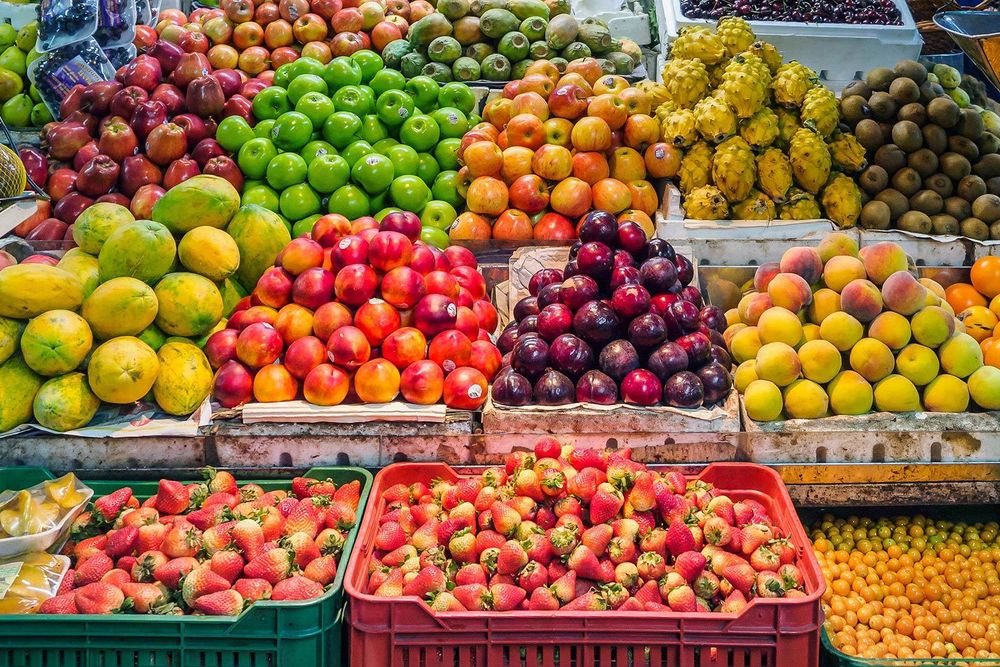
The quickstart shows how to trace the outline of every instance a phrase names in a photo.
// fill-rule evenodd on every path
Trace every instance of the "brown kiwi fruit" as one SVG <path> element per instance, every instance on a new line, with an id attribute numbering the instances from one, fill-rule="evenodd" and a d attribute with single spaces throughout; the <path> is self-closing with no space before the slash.
<path id="1" fill-rule="evenodd" d="M 887 144 L 880 147 L 875 151 L 874 158 L 875 163 L 882 167 L 890 175 L 894 173 L 905 166 L 907 161 L 907 156 L 899 147 L 894 144 Z"/>
<path id="2" fill-rule="evenodd" d="M 960 231 L 959 221 L 951 215 L 943 214 L 931 216 L 932 232 L 936 235 L 958 235 Z"/>
<path id="3" fill-rule="evenodd" d="M 869 88 L 873 91 L 887 91 L 896 77 L 895 72 L 887 67 L 876 67 L 869 71 L 866 76 L 865 81 Z"/>
<path id="4" fill-rule="evenodd" d="M 863 228 L 867 229 L 884 230 L 889 229 L 891 224 L 891 210 L 887 204 L 881 201 L 876 200 L 872 200 L 863 205 L 859 218 L 859 225 Z"/>
<path id="5" fill-rule="evenodd" d="M 908 232 L 926 234 L 930 233 L 932 226 L 930 218 L 927 214 L 920 211 L 911 210 L 902 215 L 896 222 L 897 228 Z"/>
<path id="6" fill-rule="evenodd" d="M 953 180 L 957 182 L 971 173 L 971 163 L 963 156 L 957 153 L 952 152 L 948 152 L 940 156 L 939 163 L 941 171 Z"/>
<path id="7" fill-rule="evenodd" d="M 854 133 L 859 142 L 866 150 L 870 152 L 875 150 L 884 144 L 883 136 L 880 128 L 878 122 L 867 118 L 859 121 L 854 129 Z"/>
<path id="8" fill-rule="evenodd" d="M 907 161 L 907 165 L 917 171 L 924 180 L 938 171 L 939 162 L 938 157 L 933 151 L 927 148 L 922 148 L 908 155 Z"/>
<path id="9" fill-rule="evenodd" d="M 910 197 L 919 191 L 922 186 L 922 180 L 919 174 L 913 168 L 905 167 L 894 174 L 891 181 L 894 188 L 905 196 Z"/>
<path id="10" fill-rule="evenodd" d="M 893 141 L 898 147 L 909 154 L 921 148 L 923 144 L 923 136 L 918 125 L 911 121 L 903 121 L 896 122 L 892 130 L 892 137 Z"/>
<path id="11" fill-rule="evenodd" d="M 995 222 L 990 226 L 990 230 L 991 240 L 1000 240 L 1000 222 Z"/>
<path id="12" fill-rule="evenodd" d="M 956 190 L 956 195 L 962 198 L 968 202 L 973 202 L 979 197 L 987 193 L 987 189 L 985 181 L 979 175 L 968 175 L 963 178 L 957 183 Z M 968 215 L 963 217 L 969 217 Z"/>
<path id="13" fill-rule="evenodd" d="M 897 62 L 894 67 L 894 71 L 897 76 L 909 78 L 915 82 L 918 86 L 924 83 L 927 79 L 927 69 L 916 60 L 907 59 Z"/>
<path id="14" fill-rule="evenodd" d="M 846 98 L 841 101 L 840 107 L 842 119 L 852 127 L 862 120 L 870 116 L 870 111 L 866 100 L 859 96 L 856 95 Z"/>
<path id="15" fill-rule="evenodd" d="M 949 198 L 953 193 L 954 189 L 953 182 L 945 175 L 940 173 L 936 173 L 924 179 L 924 187 L 935 192 L 943 198 Z"/>
<path id="16" fill-rule="evenodd" d="M 979 148 L 981 157 L 989 154 L 1000 153 L 1000 137 L 987 131 L 982 134 L 979 139 L 976 140 L 977 147 Z"/>
<path id="17" fill-rule="evenodd" d="M 885 189 L 888 185 L 888 175 L 885 169 L 877 165 L 871 165 L 864 170 L 858 178 L 859 184 L 862 190 L 872 195 L 875 195 Z"/>
<path id="18" fill-rule="evenodd" d="M 983 118 L 976 110 L 969 108 L 965 108 L 960 111 L 959 121 L 953 130 L 964 137 L 974 141 L 980 137 L 985 130 Z"/>
<path id="19" fill-rule="evenodd" d="M 972 202 L 972 213 L 973 217 L 978 218 L 988 224 L 992 224 L 1000 219 L 1000 197 L 990 194 L 984 194 Z"/>
<path id="20" fill-rule="evenodd" d="M 979 156 L 979 152 L 978 147 L 973 140 L 960 135 L 953 135 L 949 137 L 949 150 L 964 156 L 970 163 L 978 160 Z"/>
<path id="21" fill-rule="evenodd" d="M 973 166 L 972 172 L 986 180 L 1000 175 L 1000 154 L 994 153 L 990 153 L 982 156 Z"/>
<path id="22" fill-rule="evenodd" d="M 929 81 L 925 81 L 920 87 L 921 97 L 921 103 L 927 104 L 934 99 L 945 94 L 944 88 L 938 83 Z"/>
<path id="23" fill-rule="evenodd" d="M 899 106 L 892 96 L 884 92 L 873 92 L 868 101 L 869 106 L 872 118 L 882 121 L 889 121 L 895 118 Z"/>
<path id="24" fill-rule="evenodd" d="M 919 101 L 920 97 L 919 85 L 911 79 L 904 77 L 898 77 L 890 85 L 888 92 L 895 99 L 900 106 Z"/>
<path id="25" fill-rule="evenodd" d="M 986 180 L 987 192 L 1000 196 L 1000 177 L 993 177 Z"/>
<path id="26" fill-rule="evenodd" d="M 889 206 L 892 214 L 892 221 L 896 220 L 909 209 L 909 203 L 908 198 L 897 190 L 891 188 L 887 188 L 875 196 L 875 200 L 884 202 Z"/>
<path id="27" fill-rule="evenodd" d="M 921 130 L 924 140 L 924 146 L 939 155 L 943 153 L 947 150 L 947 144 L 948 134 L 941 126 L 930 123 L 923 126 Z"/>
<path id="28" fill-rule="evenodd" d="M 892 143 L 892 131 L 895 123 L 888 121 L 880 121 L 879 126 L 883 136 L 883 143 Z"/>
<path id="29" fill-rule="evenodd" d="M 990 239 L 990 227 L 983 221 L 975 217 L 971 217 L 961 221 L 960 226 L 961 235 L 977 240 L 984 241 Z"/>
<path id="30" fill-rule="evenodd" d="M 926 104 L 927 107 L 928 118 L 934 123 L 945 129 L 951 129 L 958 123 L 961 109 L 950 97 L 936 97 Z"/>
<path id="31" fill-rule="evenodd" d="M 922 127 L 927 121 L 926 109 L 924 105 L 915 102 L 909 103 L 900 108 L 897 114 L 897 120 L 904 121 L 902 120 L 910 121 Z"/>
<path id="32" fill-rule="evenodd" d="M 969 201 L 957 196 L 953 196 L 945 199 L 944 212 L 957 220 L 961 220 L 966 218 L 971 217 L 971 205 Z"/>
<path id="33" fill-rule="evenodd" d="M 919 211 L 929 215 L 935 215 L 942 212 L 944 207 L 943 200 L 940 194 L 928 189 L 924 189 L 911 196 L 909 201 L 911 210 Z"/>
<path id="34" fill-rule="evenodd" d="M 866 82 L 859 80 L 854 80 L 847 84 L 842 91 L 841 95 L 841 99 L 845 99 L 851 96 L 857 95 L 866 100 L 870 97 L 872 91 L 868 86 Z"/>

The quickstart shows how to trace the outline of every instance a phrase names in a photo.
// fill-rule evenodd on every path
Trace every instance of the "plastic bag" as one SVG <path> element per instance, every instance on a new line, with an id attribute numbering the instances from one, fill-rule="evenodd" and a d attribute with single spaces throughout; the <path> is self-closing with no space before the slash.
<path id="1" fill-rule="evenodd" d="M 131 44 L 135 34 L 136 17 L 137 9 L 135 0 L 99 0 L 98 9 L 98 20 L 97 27 L 93 36 L 102 47 L 106 49 Z"/>
<path id="2" fill-rule="evenodd" d="M 128 64 L 133 59 L 136 57 L 137 53 L 135 46 L 129 44 L 113 47 L 105 47 L 104 52 L 113 68 L 117 69 Z"/>
<path id="3" fill-rule="evenodd" d="M 37 50 L 43 52 L 50 51 L 85 40 L 93 35 L 97 28 L 98 18 L 98 0 L 41 0 L 39 7 L 39 21 Z"/>
<path id="4" fill-rule="evenodd" d="M 88 495 L 73 473 L 69 473 L 58 479 L 46 481 L 35 486 L 12 493 L 6 491 L 3 495 L 9 498 L 0 505 L 0 539 L 37 534 L 53 528 L 66 513 L 88 501 Z"/>
<path id="5" fill-rule="evenodd" d="M 0 615 L 34 613 L 42 603 L 56 594 L 71 562 L 68 557 L 40 552 L 33 552 L 0 561 Z"/>
<path id="6" fill-rule="evenodd" d="M 51 51 L 30 64 L 27 71 L 29 79 L 39 91 L 46 106 L 55 118 L 58 114 L 60 102 L 75 84 L 87 85 L 94 82 L 114 79 L 115 69 L 94 38 L 89 38 L 83 42 Z"/>
<path id="7" fill-rule="evenodd" d="M 136 24 L 151 25 L 152 13 L 149 0 L 136 0 Z"/>

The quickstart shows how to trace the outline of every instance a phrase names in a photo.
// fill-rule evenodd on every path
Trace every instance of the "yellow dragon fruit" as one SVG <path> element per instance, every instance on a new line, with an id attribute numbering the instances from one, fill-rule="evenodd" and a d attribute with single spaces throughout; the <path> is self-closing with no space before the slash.
<path id="1" fill-rule="evenodd" d="M 756 38 L 749 24 L 744 19 L 732 16 L 720 18 L 717 24 L 716 33 L 725 46 L 729 55 L 733 56 L 748 49 Z"/>
<path id="2" fill-rule="evenodd" d="M 733 218 L 737 220 L 773 220 L 776 216 L 776 209 L 774 201 L 764 193 L 753 188 L 747 198 L 733 205 L 732 210 Z"/>
<path id="3" fill-rule="evenodd" d="M 726 48 L 721 39 L 707 28 L 701 27 L 689 27 L 681 29 L 679 36 L 670 46 L 670 58 L 690 59 L 697 58 L 707 65 L 715 65 L 726 57 Z"/>
<path id="4" fill-rule="evenodd" d="M 747 51 L 759 57 L 767 66 L 772 76 L 776 73 L 783 63 L 783 57 L 776 47 L 770 43 L 762 40 L 757 40 L 751 44 Z"/>
<path id="5" fill-rule="evenodd" d="M 732 137 L 717 148 L 712 169 L 712 175 L 714 183 L 730 202 L 737 202 L 747 198 L 756 180 L 756 165 L 753 152 L 741 137 Z"/>
<path id="6" fill-rule="evenodd" d="M 793 179 L 792 169 L 788 157 L 778 148 L 769 148 L 757 158 L 757 178 L 760 189 L 774 200 L 779 202 L 783 201 L 792 185 Z"/>
<path id="7" fill-rule="evenodd" d="M 799 121 L 798 113 L 792 109 L 786 109 L 782 107 L 778 107 L 774 110 L 777 118 L 779 134 L 775 144 L 781 147 L 787 148 L 794 134 L 802 127 Z"/>
<path id="8" fill-rule="evenodd" d="M 740 136 L 754 149 L 763 149 L 771 145 L 779 137 L 778 117 L 769 107 L 763 107 L 752 116 L 741 123 L 740 130 Z"/>
<path id="9" fill-rule="evenodd" d="M 835 165 L 845 172 L 857 172 L 863 170 L 867 165 L 865 148 L 861 145 L 853 134 L 847 133 L 835 133 L 829 144 L 832 159 Z"/>
<path id="10" fill-rule="evenodd" d="M 825 87 L 817 86 L 806 93 L 800 112 L 800 118 L 803 125 L 813 129 L 825 137 L 829 137 L 837 127 L 840 119 L 839 104 L 834 93 Z"/>
<path id="11" fill-rule="evenodd" d="M 729 209 L 726 199 L 718 188 L 711 186 L 703 186 L 693 190 L 685 196 L 683 206 L 687 218 L 701 220 L 720 220 L 728 218 Z"/>
<path id="12" fill-rule="evenodd" d="M 767 80 L 761 78 L 761 69 L 769 80 L 770 74 L 766 67 L 760 59 L 750 54 L 740 54 L 732 58 L 727 66 L 719 90 L 727 104 L 734 109 L 739 118 L 748 118 L 758 111 L 766 101 L 769 92 Z"/>
<path id="13" fill-rule="evenodd" d="M 694 59 L 670 60 L 664 68 L 662 75 L 667 94 L 667 99 L 673 102 L 678 108 L 692 108 L 709 93 L 710 83 L 704 62 Z"/>
<path id="14" fill-rule="evenodd" d="M 813 195 L 798 188 L 793 187 L 788 192 L 785 202 L 778 207 L 778 218 L 784 220 L 814 220 L 822 217 L 818 204 Z"/>
<path id="15" fill-rule="evenodd" d="M 853 227 L 859 218 L 862 206 L 862 196 L 858 187 L 852 178 L 843 174 L 834 176 L 824 190 L 822 196 L 822 203 L 828 217 L 836 223 L 841 228 Z"/>
<path id="16" fill-rule="evenodd" d="M 665 102 L 666 102 L 669 96 L 667 89 L 662 83 L 658 83 L 648 80 L 644 80 L 633 85 L 649 97 L 651 108 L 656 109 Z"/>
<path id="17" fill-rule="evenodd" d="M 704 98 L 695 105 L 694 112 L 696 119 L 696 127 L 701 136 L 712 143 L 720 143 L 736 133 L 738 129 L 738 121 L 735 114 L 725 101 L 715 96 Z"/>
<path id="18" fill-rule="evenodd" d="M 797 108 L 801 106 L 807 92 L 818 85 L 818 78 L 815 72 L 809 68 L 796 61 L 791 61 L 779 67 L 772 81 L 772 88 L 775 100 L 778 104 L 787 108 Z"/>
<path id="19" fill-rule="evenodd" d="M 831 158 L 829 150 L 823 138 L 811 130 L 803 128 L 797 131 L 792 138 L 789 149 L 789 157 L 796 183 L 805 190 L 816 195 L 825 184 L 829 176 L 831 167 Z"/>
<path id="20" fill-rule="evenodd" d="M 661 137 L 663 141 L 675 146 L 687 148 L 700 138 L 696 126 L 696 118 L 694 112 L 688 109 L 678 109 L 661 120 Z"/>
<path id="21" fill-rule="evenodd" d="M 680 190 L 685 194 L 710 183 L 714 153 L 713 148 L 703 141 L 698 141 L 685 154 L 678 172 Z"/>

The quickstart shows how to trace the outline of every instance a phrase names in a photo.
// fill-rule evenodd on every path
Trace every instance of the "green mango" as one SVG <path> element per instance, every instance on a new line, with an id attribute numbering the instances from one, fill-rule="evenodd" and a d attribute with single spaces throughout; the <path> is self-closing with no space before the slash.
<path id="1" fill-rule="evenodd" d="M 0 116 L 9 127 L 28 127 L 30 124 L 31 113 L 34 105 L 31 99 L 28 95 L 22 93 L 11 98 L 5 102 L 0 109 Z"/>
<path id="2" fill-rule="evenodd" d="M 5 49 L 14 44 L 17 36 L 17 32 L 11 24 L 4 23 L 0 23 L 0 49 Z"/>
<path id="3" fill-rule="evenodd" d="M 36 45 L 38 29 L 37 21 L 34 21 L 21 28 L 18 32 L 14 43 L 20 50 L 26 53 L 33 49 Z"/>
<path id="4" fill-rule="evenodd" d="M 26 76 L 26 54 L 16 46 L 8 46 L 0 55 L 0 68 L 9 70 L 22 77 Z"/>
<path id="5" fill-rule="evenodd" d="M 23 89 L 23 79 L 15 73 L 5 68 L 0 68 L 0 104 L 21 93 Z"/>

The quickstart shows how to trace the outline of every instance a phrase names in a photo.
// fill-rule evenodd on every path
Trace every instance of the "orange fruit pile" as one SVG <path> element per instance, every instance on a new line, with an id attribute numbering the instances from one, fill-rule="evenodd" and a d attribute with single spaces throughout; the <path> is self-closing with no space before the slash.
<path id="1" fill-rule="evenodd" d="M 986 365 L 1000 368 L 1000 256 L 988 256 L 975 261 L 970 273 L 971 283 L 955 283 L 946 288 L 946 299 L 966 328 L 966 332 L 980 342 Z"/>

